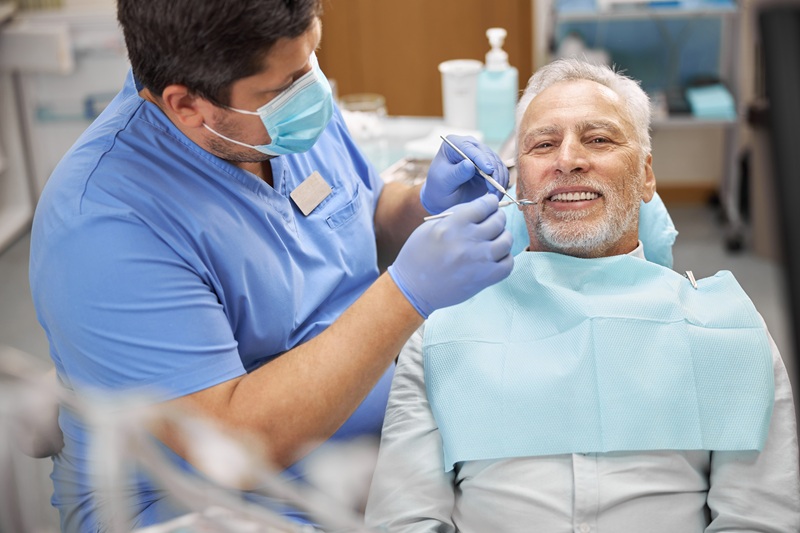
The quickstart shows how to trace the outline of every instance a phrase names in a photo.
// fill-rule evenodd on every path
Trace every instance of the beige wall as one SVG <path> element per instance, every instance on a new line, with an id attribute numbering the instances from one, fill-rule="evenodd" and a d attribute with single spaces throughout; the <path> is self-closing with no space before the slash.
<path id="1" fill-rule="evenodd" d="M 706 194 L 705 191 L 716 188 L 720 182 L 724 166 L 724 133 L 722 127 L 682 128 L 665 126 L 654 128 L 652 137 L 653 155 L 653 166 L 659 190 L 671 188 L 676 189 L 697 188 L 700 195 Z"/>

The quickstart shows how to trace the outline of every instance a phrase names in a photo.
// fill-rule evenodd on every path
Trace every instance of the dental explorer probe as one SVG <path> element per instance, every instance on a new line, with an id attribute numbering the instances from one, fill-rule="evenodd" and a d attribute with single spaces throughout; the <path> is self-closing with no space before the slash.
<path id="1" fill-rule="evenodd" d="M 504 195 L 509 198 L 510 201 L 516 204 L 520 208 L 525 205 L 535 205 L 536 202 L 524 199 L 519 201 L 512 197 L 503 186 L 488 174 L 478 167 L 476 163 L 470 158 L 453 143 L 440 134 L 440 138 L 465 159 L 471 162 L 478 171 L 481 176 L 485 179 Z M 430 217 L 426 217 L 425 220 L 430 219 Z"/>

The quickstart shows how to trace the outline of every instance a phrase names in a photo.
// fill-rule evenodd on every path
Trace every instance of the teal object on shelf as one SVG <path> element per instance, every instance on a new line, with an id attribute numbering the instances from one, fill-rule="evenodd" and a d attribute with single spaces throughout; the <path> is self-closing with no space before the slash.
<path id="1" fill-rule="evenodd" d="M 486 33 L 492 48 L 486 55 L 486 64 L 479 74 L 477 82 L 477 124 L 484 137 L 484 141 L 491 145 L 504 142 L 513 132 L 515 124 L 515 114 L 518 92 L 518 72 L 516 68 L 511 66 L 508 61 L 508 54 L 501 48 L 507 33 L 504 28 L 489 28 Z"/>
<path id="2" fill-rule="evenodd" d="M 699 118 L 732 120 L 736 118 L 736 111 L 733 97 L 729 91 L 721 84 L 707 86 L 690 88 L 686 90 L 686 97 L 692 110 L 692 114 Z"/>

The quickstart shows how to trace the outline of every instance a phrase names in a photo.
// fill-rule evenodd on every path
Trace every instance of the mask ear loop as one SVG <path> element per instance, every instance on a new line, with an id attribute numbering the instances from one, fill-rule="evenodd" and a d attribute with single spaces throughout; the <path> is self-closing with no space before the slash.
<path id="1" fill-rule="evenodd" d="M 226 106 L 226 110 L 227 109 L 243 114 L 251 115 L 260 116 L 260 113 L 256 111 L 256 112 L 238 109 L 239 108 L 235 108 L 228 106 Z"/>
<path id="2" fill-rule="evenodd" d="M 257 150 L 259 149 L 256 146 L 245 143 L 228 137 L 220 133 L 213 129 L 205 123 L 202 124 L 205 128 L 221 138 L 232 143 L 245 147 Z"/>

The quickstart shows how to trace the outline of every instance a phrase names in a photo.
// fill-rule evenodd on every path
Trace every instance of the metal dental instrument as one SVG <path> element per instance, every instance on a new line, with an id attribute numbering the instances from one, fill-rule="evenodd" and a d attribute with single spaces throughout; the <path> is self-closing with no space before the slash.
<path id="1" fill-rule="evenodd" d="M 452 211 L 447 211 L 434 215 L 423 217 L 423 221 L 434 220 L 444 218 L 452 214 Z M 503 201 L 499 203 L 498 207 L 505 207 L 513 204 L 516 202 L 508 201 Z M 526 203 L 522 205 L 527 205 Z"/>
<path id="2" fill-rule="evenodd" d="M 525 205 L 534 205 L 537 203 L 530 200 L 523 199 L 518 201 L 509 194 L 504 187 L 493 178 L 478 167 L 476 163 L 471 159 L 462 151 L 444 136 L 440 135 L 440 138 L 465 159 L 471 162 L 478 171 L 481 176 L 507 197 L 520 208 Z"/>

